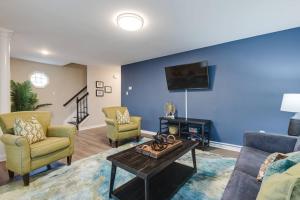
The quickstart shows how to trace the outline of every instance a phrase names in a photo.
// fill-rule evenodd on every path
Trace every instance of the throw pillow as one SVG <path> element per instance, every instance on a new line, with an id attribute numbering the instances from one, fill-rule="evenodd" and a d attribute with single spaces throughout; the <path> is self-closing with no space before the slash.
<path id="1" fill-rule="evenodd" d="M 18 118 L 15 120 L 14 127 L 14 131 L 15 135 L 27 137 L 25 138 L 28 140 L 29 144 L 31 144 L 44 140 L 46 137 L 42 126 L 39 122 L 35 117 L 33 117 L 29 120 L 25 120 L 27 121 Z"/>
<path id="2" fill-rule="evenodd" d="M 123 114 L 118 110 L 116 112 L 117 123 L 120 124 L 129 124 L 130 122 L 130 116 L 128 110 L 126 109 Z"/>
<path id="3" fill-rule="evenodd" d="M 270 165 L 267 169 L 265 173 L 264 179 L 266 179 L 273 175 L 273 174 L 278 173 L 282 173 L 291 167 L 297 164 L 298 163 L 300 163 L 300 152 L 298 151 L 299 152 L 295 152 L 287 154 L 285 154 L 289 157 L 279 160 L 278 160 L 270 164 Z"/>
<path id="4" fill-rule="evenodd" d="M 268 167 L 274 162 L 278 160 L 283 159 L 289 156 L 286 155 L 281 153 L 276 152 L 276 153 L 271 154 L 269 155 L 261 166 L 258 174 L 257 179 L 258 181 L 262 181 L 263 178 Z"/>
<path id="5" fill-rule="evenodd" d="M 263 182 L 259 192 L 257 196 L 257 200 L 295 200 L 299 199 L 300 193 L 300 164 L 298 164 L 290 168 L 285 172 L 281 174 L 275 174 L 270 177 L 265 181 Z"/>

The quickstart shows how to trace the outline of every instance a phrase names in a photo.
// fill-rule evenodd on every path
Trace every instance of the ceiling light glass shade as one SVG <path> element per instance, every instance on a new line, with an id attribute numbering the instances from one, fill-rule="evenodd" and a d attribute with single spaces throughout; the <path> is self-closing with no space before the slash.
<path id="1" fill-rule="evenodd" d="M 49 55 L 50 53 L 50 52 L 44 49 L 39 52 L 43 55 Z"/>
<path id="2" fill-rule="evenodd" d="M 281 108 L 281 111 L 292 112 L 300 112 L 300 94 L 292 93 L 288 93 L 290 94 L 284 94 L 283 96 Z"/>
<path id="3" fill-rule="evenodd" d="M 125 30 L 130 31 L 135 31 L 139 30 L 143 27 L 144 21 L 142 17 L 136 14 L 132 13 L 125 13 L 118 15 L 117 20 L 117 22 L 118 26 Z"/>

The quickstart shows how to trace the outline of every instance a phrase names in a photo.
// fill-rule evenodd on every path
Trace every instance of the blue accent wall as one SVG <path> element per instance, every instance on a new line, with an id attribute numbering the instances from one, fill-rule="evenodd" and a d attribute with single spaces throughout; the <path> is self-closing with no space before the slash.
<path id="1" fill-rule="evenodd" d="M 177 107 L 179 116 L 185 116 L 184 91 L 168 92 L 165 76 L 164 67 L 207 60 L 211 68 L 212 89 L 208 90 L 197 90 L 188 92 L 188 117 L 209 119 L 213 120 L 212 140 L 222 142 L 241 145 L 243 141 L 243 133 L 248 130 L 264 130 L 268 132 L 287 134 L 288 122 L 293 113 L 281 112 L 280 108 L 283 93 L 300 93 L 300 28 L 288 30 L 222 44 L 140 62 L 122 66 L 122 105 L 127 106 L 132 115 L 138 115 L 143 116 L 142 129 L 150 131 L 158 131 L 159 125 L 158 117 L 164 115 L 164 104 L 168 101 L 174 102 Z M 129 86 L 133 87 L 132 91 L 128 91 Z M 127 90 L 130 95 L 125 95 Z"/>

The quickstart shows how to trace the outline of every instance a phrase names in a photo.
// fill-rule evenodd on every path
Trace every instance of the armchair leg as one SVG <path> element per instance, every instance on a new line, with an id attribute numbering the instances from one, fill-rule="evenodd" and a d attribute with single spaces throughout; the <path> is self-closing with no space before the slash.
<path id="1" fill-rule="evenodd" d="M 72 158 L 72 154 L 71 156 L 68 156 L 67 159 L 67 164 L 68 166 L 71 165 Z"/>
<path id="2" fill-rule="evenodd" d="M 140 136 L 137 136 L 136 138 L 136 142 L 139 142 L 140 140 Z"/>
<path id="3" fill-rule="evenodd" d="M 8 170 L 9 179 L 12 180 L 14 177 L 14 172 L 10 170 Z"/>
<path id="4" fill-rule="evenodd" d="M 110 146 L 112 146 L 112 141 L 113 140 L 109 139 Z"/>
<path id="5" fill-rule="evenodd" d="M 50 164 L 47 165 L 47 170 L 51 170 L 51 168 L 52 168 Z"/>
<path id="6" fill-rule="evenodd" d="M 118 148 L 118 141 L 115 141 L 115 148 Z"/>
<path id="7" fill-rule="evenodd" d="M 24 174 L 23 177 L 24 186 L 28 186 L 29 185 L 29 181 L 30 177 L 29 176 L 29 172 L 28 174 Z"/>

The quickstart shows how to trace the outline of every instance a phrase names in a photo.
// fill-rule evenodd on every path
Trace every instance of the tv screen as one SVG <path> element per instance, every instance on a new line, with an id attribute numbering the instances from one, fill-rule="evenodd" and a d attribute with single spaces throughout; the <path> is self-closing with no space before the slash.
<path id="1" fill-rule="evenodd" d="M 166 80 L 167 80 L 168 90 L 190 89 L 207 89 L 209 86 L 209 81 L 208 70 L 207 61 L 203 61 L 203 62 L 194 63 L 175 66 L 165 68 Z"/>

